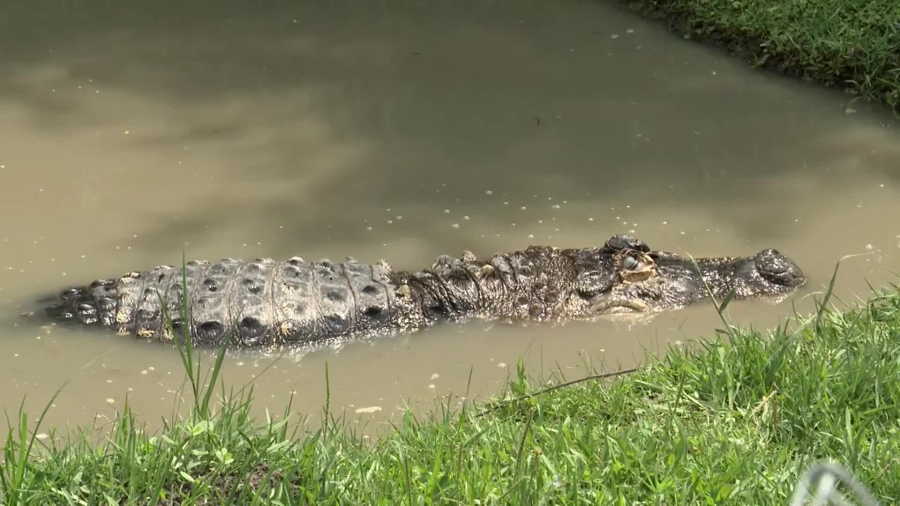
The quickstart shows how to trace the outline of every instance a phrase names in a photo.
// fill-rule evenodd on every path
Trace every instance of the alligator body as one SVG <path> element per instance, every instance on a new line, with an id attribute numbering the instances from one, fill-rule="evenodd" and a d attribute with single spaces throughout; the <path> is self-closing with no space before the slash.
<path id="1" fill-rule="evenodd" d="M 348 259 L 340 264 L 325 260 L 307 262 L 297 256 L 283 263 L 263 258 L 248 262 L 228 258 L 218 262 L 190 261 L 183 268 L 160 266 L 145 272 L 132 272 L 116 279 L 98 280 L 88 286 L 63 291 L 60 302 L 46 310 L 55 318 L 111 328 L 121 334 L 172 342 L 172 327 L 177 333 L 188 323 L 195 346 L 218 346 L 228 337 L 233 347 L 257 347 L 301 344 L 421 329 L 440 321 L 478 317 L 512 320 L 561 321 L 621 313 L 645 314 L 678 309 L 712 296 L 721 298 L 734 288 L 734 299 L 785 296 L 806 282 L 804 274 L 791 259 L 770 248 L 750 256 L 691 259 L 652 249 L 634 236 L 615 235 L 600 247 L 569 249 L 537 246 L 480 260 L 467 251 L 460 259 L 441 255 L 430 268 L 419 271 L 395 271 L 384 261 L 371 265 Z M 184 302 L 189 309 L 187 320 L 181 317 Z M 172 320 L 171 328 L 163 323 L 166 313 Z"/>

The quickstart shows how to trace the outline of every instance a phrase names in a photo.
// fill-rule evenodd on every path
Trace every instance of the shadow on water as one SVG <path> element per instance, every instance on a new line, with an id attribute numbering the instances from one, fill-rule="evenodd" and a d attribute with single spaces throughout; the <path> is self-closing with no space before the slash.
<path id="1" fill-rule="evenodd" d="M 158 2 L 137 6 L 106 2 L 59 3 L 49 1 L 8 14 L 3 47 L 12 48 L 2 94 L 26 110 L 34 130 L 108 128 L 112 116 L 88 99 L 50 91 L 79 83 L 165 105 L 173 111 L 148 132 L 134 116 L 135 135 L 107 142 L 108 149 L 166 153 L 184 148 L 216 150 L 221 162 L 208 175 L 227 179 L 236 192 L 219 191 L 214 180 L 184 180 L 203 187 L 191 212 L 173 223 L 169 216 L 154 219 L 154 193 L 180 182 L 169 179 L 152 188 L 135 188 L 123 179 L 121 191 L 134 193 L 135 205 L 147 208 L 139 232 L 142 247 L 169 251 L 186 240 L 202 242 L 223 223 L 281 220 L 286 235 L 297 238 L 316 236 L 323 223 L 333 225 L 327 234 L 337 242 L 351 243 L 361 230 L 356 216 L 342 212 L 340 202 L 353 201 L 355 207 L 377 209 L 398 201 L 409 208 L 482 205 L 484 190 L 502 191 L 523 199 L 523 180 L 536 180 L 573 203 L 609 202 L 612 207 L 658 194 L 667 206 L 694 205 L 697 198 L 718 209 L 741 236 L 773 238 L 791 231 L 771 226 L 789 213 L 793 193 L 781 183 L 793 174 L 819 171 L 842 153 L 835 145 L 833 121 L 822 124 L 811 118 L 835 116 L 835 111 L 821 111 L 821 100 L 830 93 L 809 89 L 786 100 L 780 88 L 799 88 L 745 72 L 740 62 L 711 59 L 717 70 L 690 64 L 700 49 L 652 29 L 648 23 L 591 2 L 549 6 L 534 2 L 473 2 L 465 9 L 439 2 L 301 2 L 256 7 L 218 2 Z M 896 143 L 861 126 L 860 139 L 841 142 L 870 142 L 895 152 L 880 160 L 876 153 L 864 153 L 870 168 L 896 180 Z M 457 240 L 435 227 L 415 231 L 435 251 L 458 251 Z M 850 171 L 817 180 L 822 185 L 842 185 L 856 174 Z M 762 197 L 785 201 L 776 208 L 745 211 Z M 615 24 L 637 28 L 637 34 L 611 33 Z M 254 198 L 255 188 L 277 186 L 280 190 Z M 337 201 L 322 202 L 321 195 L 337 196 Z M 597 25 L 599 16 L 614 17 Z"/>

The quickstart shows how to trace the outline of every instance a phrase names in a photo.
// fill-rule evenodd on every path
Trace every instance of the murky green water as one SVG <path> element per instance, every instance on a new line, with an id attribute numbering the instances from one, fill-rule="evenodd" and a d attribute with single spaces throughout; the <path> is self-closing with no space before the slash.
<path id="1" fill-rule="evenodd" d="M 176 350 L 104 333 L 37 327 L 18 318 L 19 312 L 38 309 L 35 299 L 66 286 L 161 264 L 179 264 L 184 249 L 189 258 L 270 257 L 389 259 L 398 269 L 428 266 L 436 256 L 471 250 L 480 256 L 539 243 L 567 247 L 599 244 L 612 234 L 632 231 L 656 248 L 705 255 L 748 254 L 773 246 L 794 257 L 812 279 L 805 289 L 781 305 L 753 302 L 732 305 L 731 316 L 740 323 L 769 326 L 796 307 L 809 311 L 809 294 L 822 290 L 841 256 L 864 253 L 843 263 L 836 292 L 849 304 L 900 272 L 900 223 L 895 219 L 900 188 L 900 137 L 889 114 L 847 101 L 850 97 L 752 70 L 715 50 L 688 43 L 604 1 L 380 2 L 269 2 L 265 8 L 241 2 L 20 2 L 0 6 L 0 386 L 0 405 L 13 413 L 25 395 L 28 411 L 37 412 L 64 380 L 75 377 L 48 416 L 58 428 L 110 417 L 128 401 L 150 423 L 170 413 L 183 379 Z M 280 413 L 293 390 L 294 410 L 317 414 L 325 401 L 324 366 L 330 364 L 332 407 L 354 419 L 390 420 L 406 402 L 430 407 L 436 394 L 491 395 L 523 357 L 532 373 L 560 366 L 570 377 L 582 374 L 585 360 L 610 369 L 632 365 L 646 349 L 663 349 L 673 341 L 711 335 L 720 321 L 710 306 L 699 306 L 635 326 L 613 321 L 558 326 L 446 325 L 422 333 L 283 358 L 259 378 L 272 359 L 239 353 L 226 360 L 225 380 L 238 387 L 254 378 L 258 412 Z"/>

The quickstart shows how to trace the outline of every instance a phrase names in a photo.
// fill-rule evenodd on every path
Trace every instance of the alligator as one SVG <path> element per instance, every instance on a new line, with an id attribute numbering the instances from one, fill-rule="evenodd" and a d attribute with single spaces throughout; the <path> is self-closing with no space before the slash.
<path id="1" fill-rule="evenodd" d="M 119 334 L 172 343 L 175 336 L 188 329 L 194 346 L 275 347 L 356 338 L 397 331 L 416 331 L 441 321 L 477 318 L 543 322 L 590 319 L 603 315 L 647 315 L 679 309 L 705 299 L 784 298 L 807 281 L 804 274 L 794 261 L 771 248 L 743 257 L 686 258 L 670 252 L 653 250 L 644 242 L 630 235 L 613 235 L 603 246 L 567 249 L 536 245 L 481 260 L 467 250 L 461 257 L 439 256 L 430 268 L 417 271 L 396 271 L 385 261 L 367 265 L 349 257 L 339 264 L 326 259 L 310 262 L 296 256 L 282 263 L 265 257 L 249 261 L 227 258 L 214 262 L 190 260 L 178 268 L 166 264 L 143 272 L 130 272 L 116 279 L 98 279 L 88 286 L 66 289 L 46 312 L 55 319 L 114 329 Z"/>

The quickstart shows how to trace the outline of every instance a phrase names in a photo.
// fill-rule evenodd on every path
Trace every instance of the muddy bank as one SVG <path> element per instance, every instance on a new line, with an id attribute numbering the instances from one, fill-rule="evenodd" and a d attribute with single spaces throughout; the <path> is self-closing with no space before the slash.
<path id="1" fill-rule="evenodd" d="M 669 29 L 683 37 L 721 47 L 754 66 L 830 87 L 841 88 L 851 94 L 886 106 L 900 113 L 900 4 L 887 0 L 874 1 L 859 7 L 834 0 L 784 3 L 771 0 L 623 0 L 627 9 L 665 24 Z"/>

